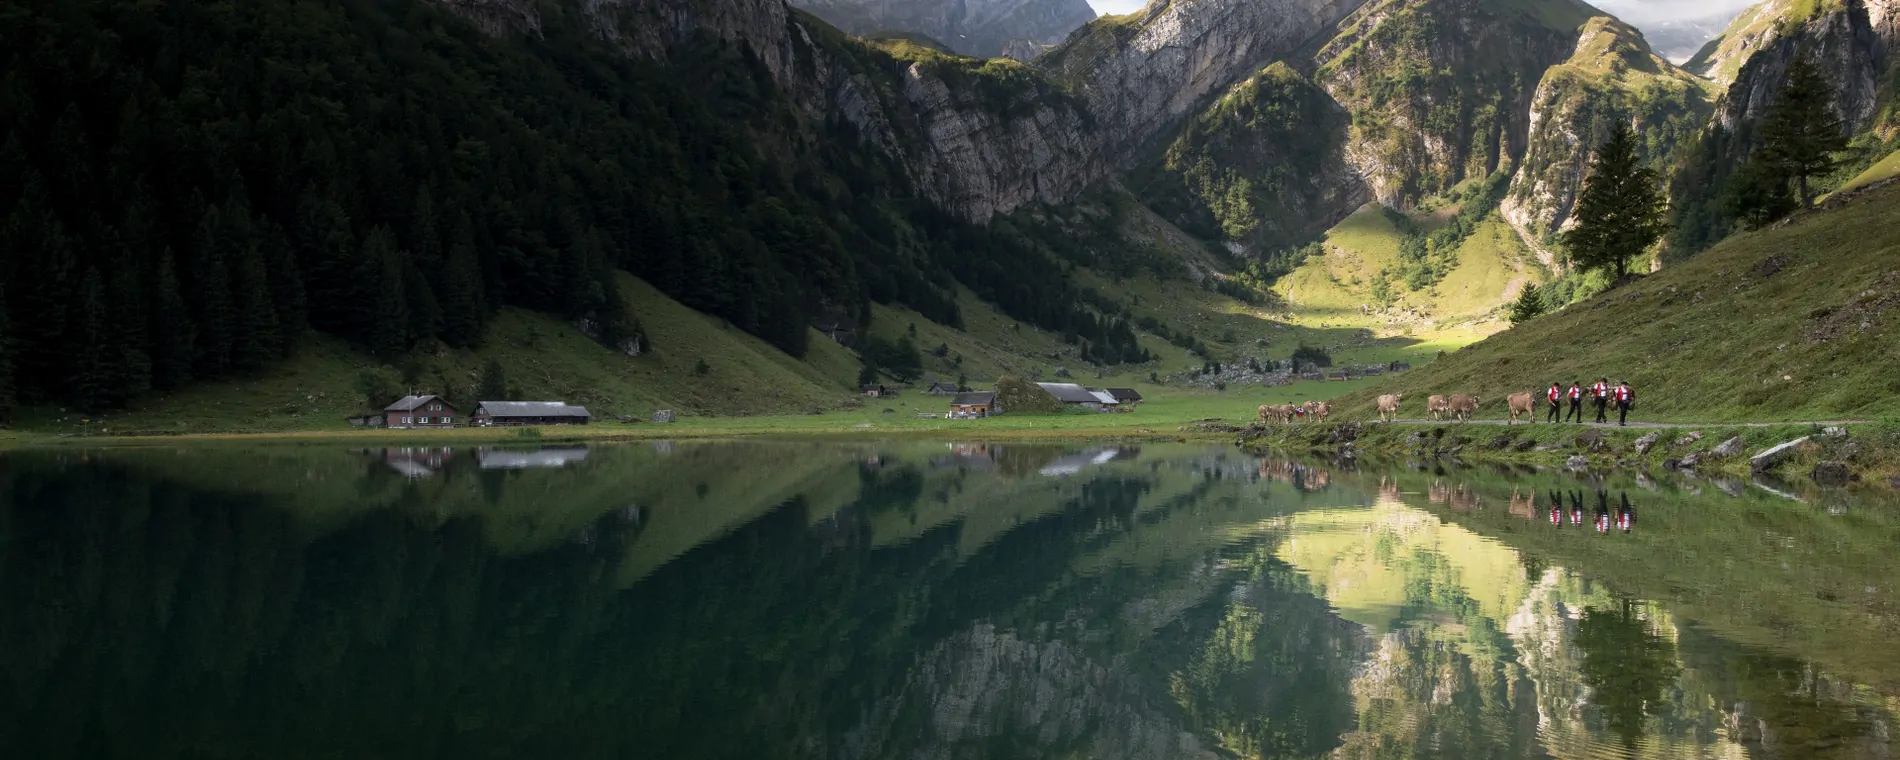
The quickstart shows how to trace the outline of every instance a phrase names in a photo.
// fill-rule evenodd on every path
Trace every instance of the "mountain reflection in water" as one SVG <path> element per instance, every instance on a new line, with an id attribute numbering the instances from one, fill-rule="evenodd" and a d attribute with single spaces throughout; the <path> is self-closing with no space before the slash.
<path id="1" fill-rule="evenodd" d="M 1247 457 L 1229 449 L 1168 445 L 1078 447 L 787 442 L 542 448 L 194 449 L 12 451 L 0 464 L 0 757 L 1216 758 L 1221 757 L 1890 758 L 1900 690 L 1895 597 L 1900 510 L 1852 492 L 1498 469 L 1333 464 Z"/>

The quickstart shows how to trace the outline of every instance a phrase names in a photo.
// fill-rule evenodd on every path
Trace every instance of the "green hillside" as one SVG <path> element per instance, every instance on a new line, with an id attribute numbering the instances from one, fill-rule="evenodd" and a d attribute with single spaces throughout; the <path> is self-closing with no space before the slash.
<path id="1" fill-rule="evenodd" d="M 1509 330 L 1342 400 L 1347 417 L 1372 418 L 1372 399 L 1381 393 L 1406 392 L 1405 416 L 1422 416 L 1423 400 L 1429 394 L 1477 393 L 1485 400 L 1479 418 L 1504 417 L 1504 394 L 1540 390 L 1553 380 L 1629 380 L 1638 392 L 1637 419 L 1669 421 L 1783 421 L 1881 417 L 1900 414 L 1900 381 L 1891 369 L 1900 355 L 1900 228 L 1900 186 L 1887 186 L 1836 209 L 1805 214 L 1784 227 L 1734 236 L 1695 258 Z"/>

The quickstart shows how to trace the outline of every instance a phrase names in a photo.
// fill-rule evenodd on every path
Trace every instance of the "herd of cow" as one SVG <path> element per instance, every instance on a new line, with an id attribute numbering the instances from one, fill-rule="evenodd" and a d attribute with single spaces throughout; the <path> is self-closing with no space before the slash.
<path id="1" fill-rule="evenodd" d="M 1327 402 L 1309 401 L 1302 404 L 1272 405 L 1263 405 L 1258 408 L 1258 419 L 1261 424 L 1277 423 L 1286 424 L 1301 418 L 1309 418 L 1314 421 L 1323 421 L 1330 413 L 1330 406 Z"/>
<path id="2" fill-rule="evenodd" d="M 1426 409 L 1432 420 L 1455 419 L 1466 423 L 1482 402 L 1478 396 L 1465 394 L 1433 395 L 1427 398 Z M 1381 420 L 1389 422 L 1398 417 L 1399 408 L 1404 394 L 1389 394 L 1378 397 L 1377 407 Z M 1512 396 L 1512 420 L 1517 419 L 1516 396 Z M 1530 410 L 1528 399 L 1530 394 L 1520 394 L 1526 397 L 1524 413 L 1528 414 Z"/>

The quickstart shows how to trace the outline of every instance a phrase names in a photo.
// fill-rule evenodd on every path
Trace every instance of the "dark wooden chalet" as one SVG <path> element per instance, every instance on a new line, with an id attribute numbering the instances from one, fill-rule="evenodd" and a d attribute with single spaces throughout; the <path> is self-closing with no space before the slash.
<path id="1" fill-rule="evenodd" d="M 952 396 L 956 395 L 960 392 L 958 386 L 954 383 L 939 381 L 933 381 L 926 390 L 927 395 L 938 396 Z"/>
<path id="2" fill-rule="evenodd" d="M 586 408 L 559 402 L 481 401 L 471 416 L 471 423 L 476 426 L 518 426 L 581 425 L 590 424 L 592 415 Z"/>
<path id="3" fill-rule="evenodd" d="M 1131 388 L 1107 388 L 1106 391 L 1115 398 L 1119 405 L 1133 405 L 1138 404 L 1144 399 L 1137 391 Z"/>
<path id="4" fill-rule="evenodd" d="M 436 395 L 409 395 L 386 407 L 384 411 L 384 427 L 392 429 L 419 429 L 452 428 L 457 424 L 460 416 L 456 409 L 446 400 Z"/>

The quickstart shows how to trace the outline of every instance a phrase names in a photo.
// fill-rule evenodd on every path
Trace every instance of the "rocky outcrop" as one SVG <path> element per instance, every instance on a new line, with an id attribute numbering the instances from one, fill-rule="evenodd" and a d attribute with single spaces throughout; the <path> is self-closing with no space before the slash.
<path id="1" fill-rule="evenodd" d="M 1224 241 L 1236 253 L 1259 256 L 1318 236 L 1367 200 L 1364 185 L 1345 158 L 1345 137 L 1350 118 L 1323 90 L 1284 64 L 1275 64 L 1236 85 L 1201 114 L 1190 121 L 1169 146 L 1132 176 L 1131 186 L 1145 203 L 1176 225 L 1204 239 Z"/>
<path id="2" fill-rule="evenodd" d="M 1529 110 L 1529 142 L 1500 211 L 1516 227 L 1541 240 L 1550 240 L 1568 222 L 1588 165 L 1614 125 L 1623 122 L 1644 137 L 1640 148 L 1651 167 L 1664 173 L 1677 148 L 1695 137 L 1712 113 L 1711 85 L 1676 67 L 1653 52 L 1636 29 L 1609 17 L 1595 17 L 1586 24 L 1569 60 L 1544 72 Z"/>
<path id="3" fill-rule="evenodd" d="M 1152 701 L 1148 691 L 1123 662 L 1094 660 L 1078 647 L 1060 640 L 1036 640 L 981 624 L 953 635 L 924 655 L 907 677 L 899 693 L 872 706 L 859 726 L 846 735 L 836 756 L 846 758 L 900 757 L 923 758 L 975 757 L 967 748 L 998 744 L 1024 748 L 1027 756 L 1053 756 L 1066 749 L 1091 757 L 1136 760 L 1142 758 L 1211 758 L 1220 756 L 1168 710 Z"/>
<path id="4" fill-rule="evenodd" d="M 1034 65 L 1084 98 L 1101 126 L 1105 155 L 1114 156 L 1121 169 L 1133 167 L 1156 138 L 1205 106 L 1208 99 L 1284 57 L 1352 13 L 1364 0 L 1173 0 L 1154 2 L 1136 14 L 1098 19 L 1071 36 L 1062 46 L 1038 58 Z"/>
<path id="5" fill-rule="evenodd" d="M 1366 4 L 1340 25 L 1342 32 L 1318 50 L 1316 80 L 1354 115 L 1346 155 L 1367 183 L 1374 198 L 1389 206 L 1403 207 L 1445 191 L 1468 178 L 1487 176 L 1523 154 L 1529 130 L 1530 105 L 1535 85 L 1549 68 L 1572 56 L 1579 28 L 1597 12 L 1582 3 L 1554 2 L 1540 14 L 1524 14 L 1511 7 L 1484 0 L 1387 0 Z"/>
<path id="6" fill-rule="evenodd" d="M 537 34 L 540 29 L 540 17 L 537 7 L 528 0 L 436 0 L 454 13 L 465 18 L 491 36 L 506 36 L 512 34 Z"/>
<path id="7" fill-rule="evenodd" d="M 1771 0 L 1736 22 L 1718 43 L 1714 54 L 1700 63 L 1717 82 L 1724 82 L 1726 70 L 1734 72 L 1717 112 L 1716 123 L 1727 132 L 1742 137 L 1737 146 L 1749 147 L 1754 124 L 1766 115 L 1790 62 L 1799 54 L 1812 55 L 1826 77 L 1835 85 L 1835 107 L 1852 133 L 1870 128 L 1881 109 L 1879 81 L 1895 66 L 1893 55 L 1900 40 L 1900 0 L 1828 0 L 1816 8 L 1802 0 Z"/>
<path id="8" fill-rule="evenodd" d="M 791 0 L 792 4 L 810 12 L 852 34 L 865 35 L 897 31 L 921 34 L 960 54 L 986 58 L 1014 54 L 1019 56 L 1038 51 L 1035 46 L 1058 43 L 1069 34 L 1097 16 L 1086 0 Z"/>

